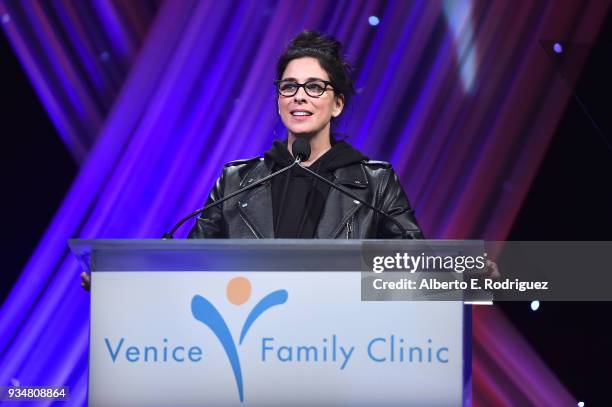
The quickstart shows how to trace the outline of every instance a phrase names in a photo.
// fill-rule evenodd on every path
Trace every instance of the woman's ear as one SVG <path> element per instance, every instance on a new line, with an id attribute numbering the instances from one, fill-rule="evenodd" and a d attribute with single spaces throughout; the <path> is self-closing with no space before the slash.
<path id="1" fill-rule="evenodd" d="M 332 111 L 332 117 L 336 118 L 337 117 L 342 113 L 344 106 L 344 97 L 343 95 L 339 95 L 335 97 L 335 101 L 333 110 Z"/>

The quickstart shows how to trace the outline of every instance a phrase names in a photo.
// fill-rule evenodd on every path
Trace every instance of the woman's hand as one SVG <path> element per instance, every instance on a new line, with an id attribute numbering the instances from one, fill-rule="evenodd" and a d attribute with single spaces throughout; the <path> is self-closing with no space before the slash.
<path id="1" fill-rule="evenodd" d="M 468 274 L 468 277 L 477 279 L 480 283 L 484 283 L 488 279 L 496 281 L 500 280 L 501 276 L 498 266 L 495 262 L 487 259 L 484 268 L 480 269 L 475 269 L 472 273 Z"/>
<path id="2" fill-rule="evenodd" d="M 81 275 L 81 285 L 83 288 L 85 290 L 89 292 L 91 287 L 91 282 L 90 275 L 85 272 L 82 272 Z"/>
<path id="3" fill-rule="evenodd" d="M 489 278 L 495 280 L 499 280 L 501 277 L 498 266 L 495 262 L 492 261 L 487 259 L 486 262 L 485 274 L 484 276 L 485 278 Z"/>

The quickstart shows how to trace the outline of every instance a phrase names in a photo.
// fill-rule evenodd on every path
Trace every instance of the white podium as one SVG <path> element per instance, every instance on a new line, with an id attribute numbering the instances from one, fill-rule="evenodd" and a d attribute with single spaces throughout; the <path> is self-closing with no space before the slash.
<path id="1" fill-rule="evenodd" d="M 470 348 L 471 326 L 469 313 L 461 302 L 361 302 L 361 242 L 330 240 L 192 240 L 172 241 L 150 240 L 72 240 L 68 243 L 92 278 L 88 404 L 94 406 L 461 406 L 470 400 L 471 366 Z"/>

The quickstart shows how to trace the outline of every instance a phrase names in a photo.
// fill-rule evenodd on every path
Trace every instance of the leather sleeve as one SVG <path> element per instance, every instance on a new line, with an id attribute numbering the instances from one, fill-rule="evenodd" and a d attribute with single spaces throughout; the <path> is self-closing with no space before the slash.
<path id="1" fill-rule="evenodd" d="M 196 219 L 196 223 L 189 233 L 187 238 L 192 239 L 215 238 L 228 238 L 227 226 L 223 214 L 223 204 L 211 208 L 199 215 Z M 223 197 L 225 173 L 225 168 L 223 173 L 217 180 L 209 195 L 205 206 L 217 201 Z"/>
<path id="2" fill-rule="evenodd" d="M 389 167 L 386 185 L 383 186 L 381 200 L 381 209 L 390 215 L 405 228 L 408 233 L 405 237 L 402 231 L 390 220 L 382 216 L 380 217 L 379 230 L 379 238 L 386 239 L 400 239 L 404 238 L 411 239 L 424 239 L 423 234 L 415 218 L 413 210 L 394 170 Z"/>

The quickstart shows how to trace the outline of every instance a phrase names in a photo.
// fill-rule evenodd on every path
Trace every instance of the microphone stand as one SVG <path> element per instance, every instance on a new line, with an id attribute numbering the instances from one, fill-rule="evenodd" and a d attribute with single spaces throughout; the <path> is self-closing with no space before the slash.
<path id="1" fill-rule="evenodd" d="M 175 231 L 188 220 L 200 214 L 213 207 L 217 206 L 226 201 L 246 191 L 254 188 L 260 185 L 274 177 L 290 170 L 301 162 L 302 157 L 298 156 L 292 164 L 265 177 L 252 184 L 238 190 L 216 201 L 209 204 L 204 207 L 193 212 L 181 219 L 170 231 L 163 234 L 162 239 L 173 239 Z"/>

